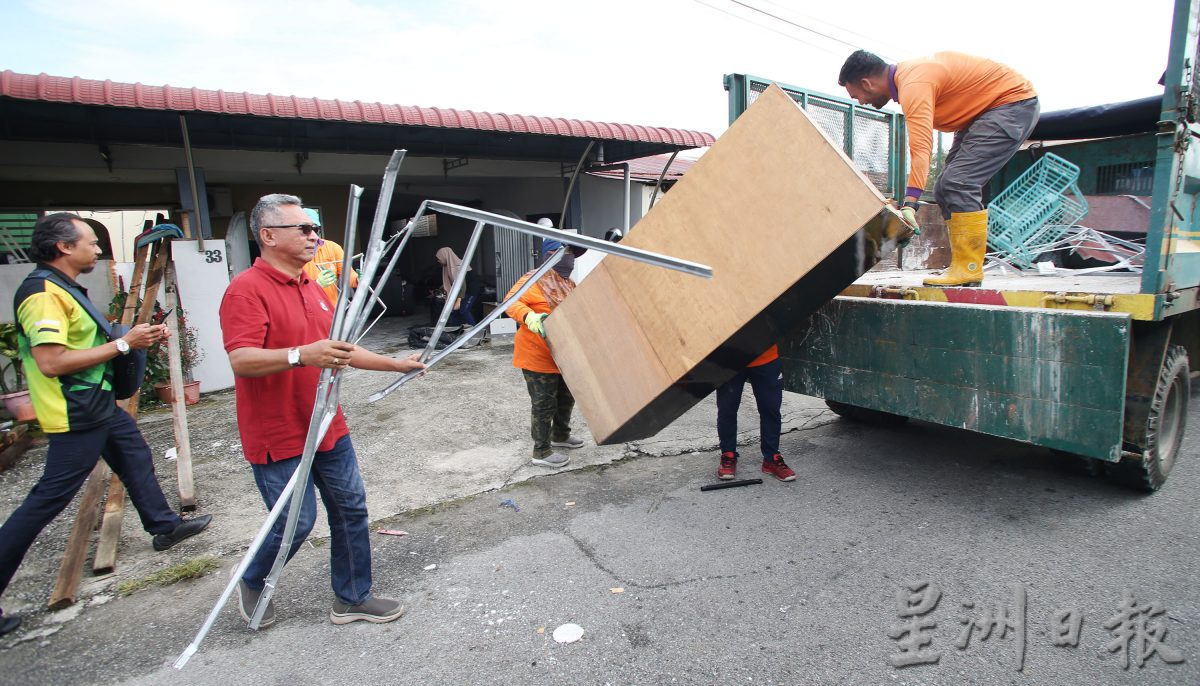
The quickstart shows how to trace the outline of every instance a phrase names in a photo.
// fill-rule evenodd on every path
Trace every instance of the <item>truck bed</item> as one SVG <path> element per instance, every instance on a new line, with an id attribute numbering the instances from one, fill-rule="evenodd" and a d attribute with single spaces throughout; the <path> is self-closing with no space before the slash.
<path id="1" fill-rule="evenodd" d="M 1141 273 L 1100 273 L 1076 275 L 1068 274 L 1043 275 L 1035 273 L 1029 274 L 1000 274 L 989 270 L 985 275 L 982 287 L 996 291 L 1034 291 L 1044 293 L 1066 292 L 1071 293 L 1122 294 L 1129 295 L 1140 293 Z M 873 287 L 922 287 L 922 280 L 938 272 L 926 270 L 893 270 L 867 271 L 853 285 L 865 285 Z"/>
<path id="2" fill-rule="evenodd" d="M 923 286 L 922 279 L 936 272 L 925 270 L 897 270 L 893 268 L 872 270 L 864 274 L 840 294 L 845 297 L 874 298 L 914 301 L 1036 308 L 1123 312 L 1138 320 L 1152 320 L 1156 318 L 1157 295 L 1140 293 L 1141 275 L 1136 273 L 1058 274 L 1051 275 L 987 272 L 982 287 L 965 288 Z"/>

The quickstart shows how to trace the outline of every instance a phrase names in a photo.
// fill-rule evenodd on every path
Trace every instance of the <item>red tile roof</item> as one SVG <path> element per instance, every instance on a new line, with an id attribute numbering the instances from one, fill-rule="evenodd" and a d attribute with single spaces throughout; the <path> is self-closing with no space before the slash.
<path id="1" fill-rule="evenodd" d="M 516 115 L 357 101 L 348 101 L 165 86 L 154 86 L 68 77 L 22 74 L 7 70 L 0 72 L 0 96 L 26 100 L 187 112 L 196 111 L 212 113 L 347 122 L 480 130 L 670 144 L 687 148 L 713 145 L 714 138 L 711 134 L 680 129 L 536 116 Z"/>
<path id="2" fill-rule="evenodd" d="M 653 182 L 657 181 L 665 165 L 670 158 L 670 154 L 661 154 L 628 160 L 631 179 Z M 694 159 L 676 157 L 664 177 L 664 181 L 675 181 L 682 177 L 694 163 Z M 588 172 L 592 175 L 613 178 L 623 178 L 623 170 L 607 170 L 598 172 Z"/>

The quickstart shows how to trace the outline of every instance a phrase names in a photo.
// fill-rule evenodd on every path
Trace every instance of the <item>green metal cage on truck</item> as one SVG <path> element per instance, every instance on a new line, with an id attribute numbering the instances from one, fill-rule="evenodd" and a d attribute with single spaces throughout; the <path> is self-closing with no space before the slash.
<path id="1" fill-rule="evenodd" d="M 1142 273 L 987 275 L 981 288 L 923 287 L 921 272 L 877 266 L 788 335 L 780 344 L 787 390 L 822 398 L 841 416 L 855 420 L 895 425 L 913 418 L 1034 444 L 1083 458 L 1088 469 L 1134 488 L 1153 492 L 1164 484 L 1178 456 L 1186 423 L 1192 361 L 1200 360 L 1200 72 L 1196 67 L 1199 0 L 1176 0 L 1158 130 L 1137 136 L 1081 141 L 1053 150 L 1090 174 L 1098 167 L 1135 169 L 1153 180 Z M 905 183 L 906 133 L 902 114 L 862 107 L 851 100 L 781 84 L 884 194 L 901 198 Z M 742 74 L 725 76 L 731 122 L 773 81 Z M 1037 150 L 1021 152 L 994 180 L 993 186 L 1016 177 L 1036 157 Z"/>

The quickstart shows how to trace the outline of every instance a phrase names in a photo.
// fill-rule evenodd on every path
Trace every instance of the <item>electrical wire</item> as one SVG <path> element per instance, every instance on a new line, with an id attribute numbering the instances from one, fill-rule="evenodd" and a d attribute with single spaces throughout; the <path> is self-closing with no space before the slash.
<path id="1" fill-rule="evenodd" d="M 781 9 L 806 19 L 824 24 L 846 34 L 866 40 L 865 46 L 876 45 L 888 48 L 890 51 L 899 47 L 888 43 L 874 36 L 869 36 L 847 28 L 832 23 L 826 20 L 799 12 L 793 8 L 771 0 L 761 0 L 767 4 Z M 881 52 L 876 53 L 887 61 L 888 57 Z"/>
<path id="2" fill-rule="evenodd" d="M 772 13 L 739 0 L 727 0 L 734 4 L 777 20 L 789 25 L 855 49 L 858 49 L 859 46 L 803 25 L 784 18 Z"/>
<path id="3" fill-rule="evenodd" d="M 708 8 L 763 29 L 776 33 L 784 37 L 813 48 L 837 56 L 841 56 L 842 54 L 831 49 L 809 41 L 804 40 L 794 35 L 767 25 L 760 23 L 717 6 L 701 0 L 691 0 L 694 2 Z"/>

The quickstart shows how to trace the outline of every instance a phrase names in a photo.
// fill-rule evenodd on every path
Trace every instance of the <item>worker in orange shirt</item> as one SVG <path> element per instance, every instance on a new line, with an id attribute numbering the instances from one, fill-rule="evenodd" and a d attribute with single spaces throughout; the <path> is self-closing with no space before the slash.
<path id="1" fill-rule="evenodd" d="M 839 82 L 858 103 L 879 108 L 894 100 L 905 113 L 909 144 L 910 170 L 901 212 L 908 224 L 919 233 L 915 210 L 928 178 L 932 152 L 933 130 L 955 133 L 954 141 L 934 189 L 934 197 L 947 221 L 953 260 L 944 274 L 924 279 L 927 286 L 980 286 L 987 240 L 987 213 L 982 200 L 982 187 L 1010 160 L 1030 134 L 1037 121 L 1040 109 L 1036 91 L 1027 79 L 1009 67 L 987 59 L 954 52 L 943 52 L 890 65 L 870 52 L 858 50 L 847 59 L 839 73 Z"/>
<path id="2" fill-rule="evenodd" d="M 313 208 L 304 208 L 305 213 L 309 216 L 318 227 L 318 241 L 313 260 L 303 266 L 303 271 L 306 276 L 317 283 L 326 294 L 331 305 L 337 302 L 339 291 L 338 285 L 342 272 L 344 257 L 344 250 L 339 244 L 323 237 L 323 232 L 320 227 L 318 213 Z M 350 278 L 350 286 L 356 289 L 358 282 L 357 273 L 352 271 Z"/>
<path id="3" fill-rule="evenodd" d="M 737 416 L 746 382 L 750 381 L 760 418 L 760 446 L 762 458 L 761 471 L 785 482 L 795 481 L 796 474 L 784 461 L 779 451 L 782 421 L 781 410 L 783 389 L 782 366 L 777 345 L 773 345 L 731 379 L 717 388 L 716 397 L 718 413 L 717 424 L 721 454 L 717 474 L 719 479 L 728 480 L 736 476 L 738 456 L 737 445 Z"/>
<path id="4" fill-rule="evenodd" d="M 586 249 L 568 248 L 561 260 L 505 312 L 520 324 L 514 339 L 513 366 L 522 369 L 531 401 L 531 436 L 533 440 L 532 464 L 545 467 L 560 468 L 569 463 L 569 457 L 558 449 L 582 448 L 584 441 L 570 434 L 570 420 L 575 401 L 555 363 L 545 339 L 544 320 L 577 286 L 570 278 L 576 254 L 580 254 Z M 554 251 L 564 248 L 559 241 L 547 239 L 541 245 L 542 264 Z M 506 296 L 506 300 L 530 278 L 532 271 L 518 280 Z"/>

